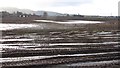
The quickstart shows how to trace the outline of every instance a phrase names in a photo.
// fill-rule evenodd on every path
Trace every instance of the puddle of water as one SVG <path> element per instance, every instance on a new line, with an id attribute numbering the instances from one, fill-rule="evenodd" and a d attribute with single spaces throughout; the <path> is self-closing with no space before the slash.
<path id="1" fill-rule="evenodd" d="M 96 21 L 89 21 L 77 20 L 70 20 L 66 22 L 57 22 L 55 23 L 66 24 L 93 24 L 102 23 L 104 22 Z"/>
<path id="2" fill-rule="evenodd" d="M 61 45 L 97 45 L 101 44 L 99 45 L 110 44 L 118 44 L 120 42 L 105 42 L 101 43 L 59 43 L 53 44 L 49 44 L 50 46 Z"/>
<path id="3" fill-rule="evenodd" d="M 49 22 L 54 23 L 67 24 L 91 24 L 98 23 L 102 23 L 104 22 L 96 21 L 89 21 L 77 20 L 69 20 L 65 22 L 56 21 L 48 20 L 35 20 L 33 21 L 42 22 L 47 22 L 51 23 Z"/>
<path id="4" fill-rule="evenodd" d="M 80 46 L 81 45 L 101 45 L 114 44 L 119 44 L 119 42 L 105 42 L 103 43 L 59 43 L 47 44 L 43 44 L 29 43 L 21 43 L 7 44 L 0 44 L 1 47 L 0 48 L 8 48 L 12 49 L 10 48 L 17 49 L 25 49 L 26 51 L 26 47 L 28 49 L 30 47 L 34 47 L 47 46 L 56 46 L 60 45 L 58 46 L 63 45 L 61 46 L 65 45 L 63 46 L 70 45 L 68 46 L 76 45 Z M 58 49 L 75 49 L 73 48 L 30 48 L 32 51 L 32 49 L 35 50 L 45 50 Z M 25 41 L 30 41 L 34 39 L 25 39 L 24 41 L 27 40 Z M 20 40 L 22 39 L 16 39 L 14 40 L 12 41 L 22 41 Z M 23 38 L 22 40 L 23 41 Z"/>
<path id="5" fill-rule="evenodd" d="M 0 58 L 0 63 L 5 62 L 10 62 L 19 61 L 30 60 L 43 59 L 57 57 L 62 57 L 66 56 L 64 57 L 71 56 L 71 57 L 78 56 L 83 56 L 96 55 L 100 55 L 109 54 L 120 53 L 118 52 L 104 52 L 102 53 L 98 53 L 84 54 L 79 54 L 65 55 L 58 55 L 44 56 L 33 56 L 25 57 L 21 57 L 7 58 Z"/>
<path id="6" fill-rule="evenodd" d="M 17 29 L 26 28 L 37 27 L 38 25 L 38 24 L 0 24 L 0 30 L 10 30 Z M 66 24 L 80 24 L 80 23 L 85 24 L 89 24 L 92 23 L 90 24 L 97 23 L 103 23 L 99 21 L 86 21 L 78 20 L 65 22 L 52 21 L 48 20 L 36 20 L 34 21 L 43 22 L 55 22 L 57 25 L 57 23 Z M 39 26 L 41 29 L 46 26 L 46 28 L 50 26 L 50 23 L 42 24 L 44 23 L 40 24 L 39 24 Z M 55 27 L 55 26 L 54 25 L 54 27 Z"/>
<path id="7" fill-rule="evenodd" d="M 101 65 L 113 63 L 118 63 L 120 60 L 111 60 L 109 61 L 105 61 L 93 62 L 81 62 L 77 63 L 67 64 L 59 65 L 62 66 L 88 66 Z"/>
<path id="8" fill-rule="evenodd" d="M 0 39 L 0 42 L 4 42 L 11 41 L 33 41 L 35 39 Z"/>
<path id="9" fill-rule="evenodd" d="M 11 30 L 16 29 L 25 28 L 36 27 L 38 25 L 32 24 L 0 24 L 0 30 Z"/>

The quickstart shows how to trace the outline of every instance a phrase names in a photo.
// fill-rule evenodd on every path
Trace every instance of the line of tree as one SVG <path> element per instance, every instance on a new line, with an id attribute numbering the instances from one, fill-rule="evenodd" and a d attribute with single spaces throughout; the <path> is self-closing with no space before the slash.
<path id="1" fill-rule="evenodd" d="M 33 16 L 36 17 L 34 16 L 39 17 L 47 17 L 48 15 L 46 11 L 45 13 L 44 11 L 43 16 L 39 15 L 34 14 L 36 13 L 30 14 L 28 14 L 17 11 L 17 12 L 10 13 L 6 11 L 1 11 L 0 13 L 0 17 L 4 18 L 5 17 L 29 17 Z"/>

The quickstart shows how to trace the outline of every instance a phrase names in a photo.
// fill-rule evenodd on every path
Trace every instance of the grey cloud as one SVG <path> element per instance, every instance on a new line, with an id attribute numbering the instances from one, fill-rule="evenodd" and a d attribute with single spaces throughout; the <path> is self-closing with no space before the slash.
<path id="1" fill-rule="evenodd" d="M 58 0 L 52 4 L 50 5 L 53 6 L 75 6 L 88 3 L 92 3 L 93 0 L 59 0 L 61 1 Z"/>

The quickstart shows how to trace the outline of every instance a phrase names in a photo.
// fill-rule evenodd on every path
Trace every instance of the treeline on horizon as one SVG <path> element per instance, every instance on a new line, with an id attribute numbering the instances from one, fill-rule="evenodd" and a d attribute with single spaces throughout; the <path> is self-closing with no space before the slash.
<path id="1" fill-rule="evenodd" d="M 91 16 L 76 14 L 72 14 L 74 15 L 68 14 L 64 14 L 60 16 L 49 16 L 47 12 L 44 12 L 43 15 L 37 15 L 33 13 L 34 14 L 29 14 L 17 11 L 12 13 L 10 13 L 6 11 L 2 11 L 1 13 L 0 11 L 0 17 L 2 17 L 2 22 L 33 22 L 33 20 L 37 20 L 35 19 L 39 20 L 37 19 L 42 20 L 40 19 L 45 20 L 43 19 L 48 20 L 62 21 L 71 20 L 82 20 L 97 21 L 104 21 L 115 20 L 119 20 L 120 18 L 119 16 Z"/>

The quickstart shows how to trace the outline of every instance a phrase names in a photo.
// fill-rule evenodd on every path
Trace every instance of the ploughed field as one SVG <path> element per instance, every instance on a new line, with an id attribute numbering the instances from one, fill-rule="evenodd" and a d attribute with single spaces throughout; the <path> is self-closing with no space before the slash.
<path id="1" fill-rule="evenodd" d="M 11 68 L 15 67 L 15 68 L 20 66 L 21 67 L 30 67 L 34 68 L 45 67 L 50 67 L 54 68 L 59 67 L 78 67 L 87 68 L 85 67 L 92 68 L 100 67 L 107 68 L 119 68 L 120 64 L 120 44 L 119 40 L 120 32 L 116 30 L 117 31 L 104 31 L 100 32 L 96 31 L 88 32 L 90 31 L 68 30 L 70 31 L 57 31 L 41 32 L 43 31 L 31 33 L 18 34 L 14 32 L 10 32 L 10 31 L 5 34 L 4 33 L 2 37 L 0 40 L 1 44 L 0 45 L 1 46 L 0 49 L 2 54 L 2 58 L 0 58 L 0 66 L 1 64 L 3 68 L 6 67 L 11 67 Z"/>

